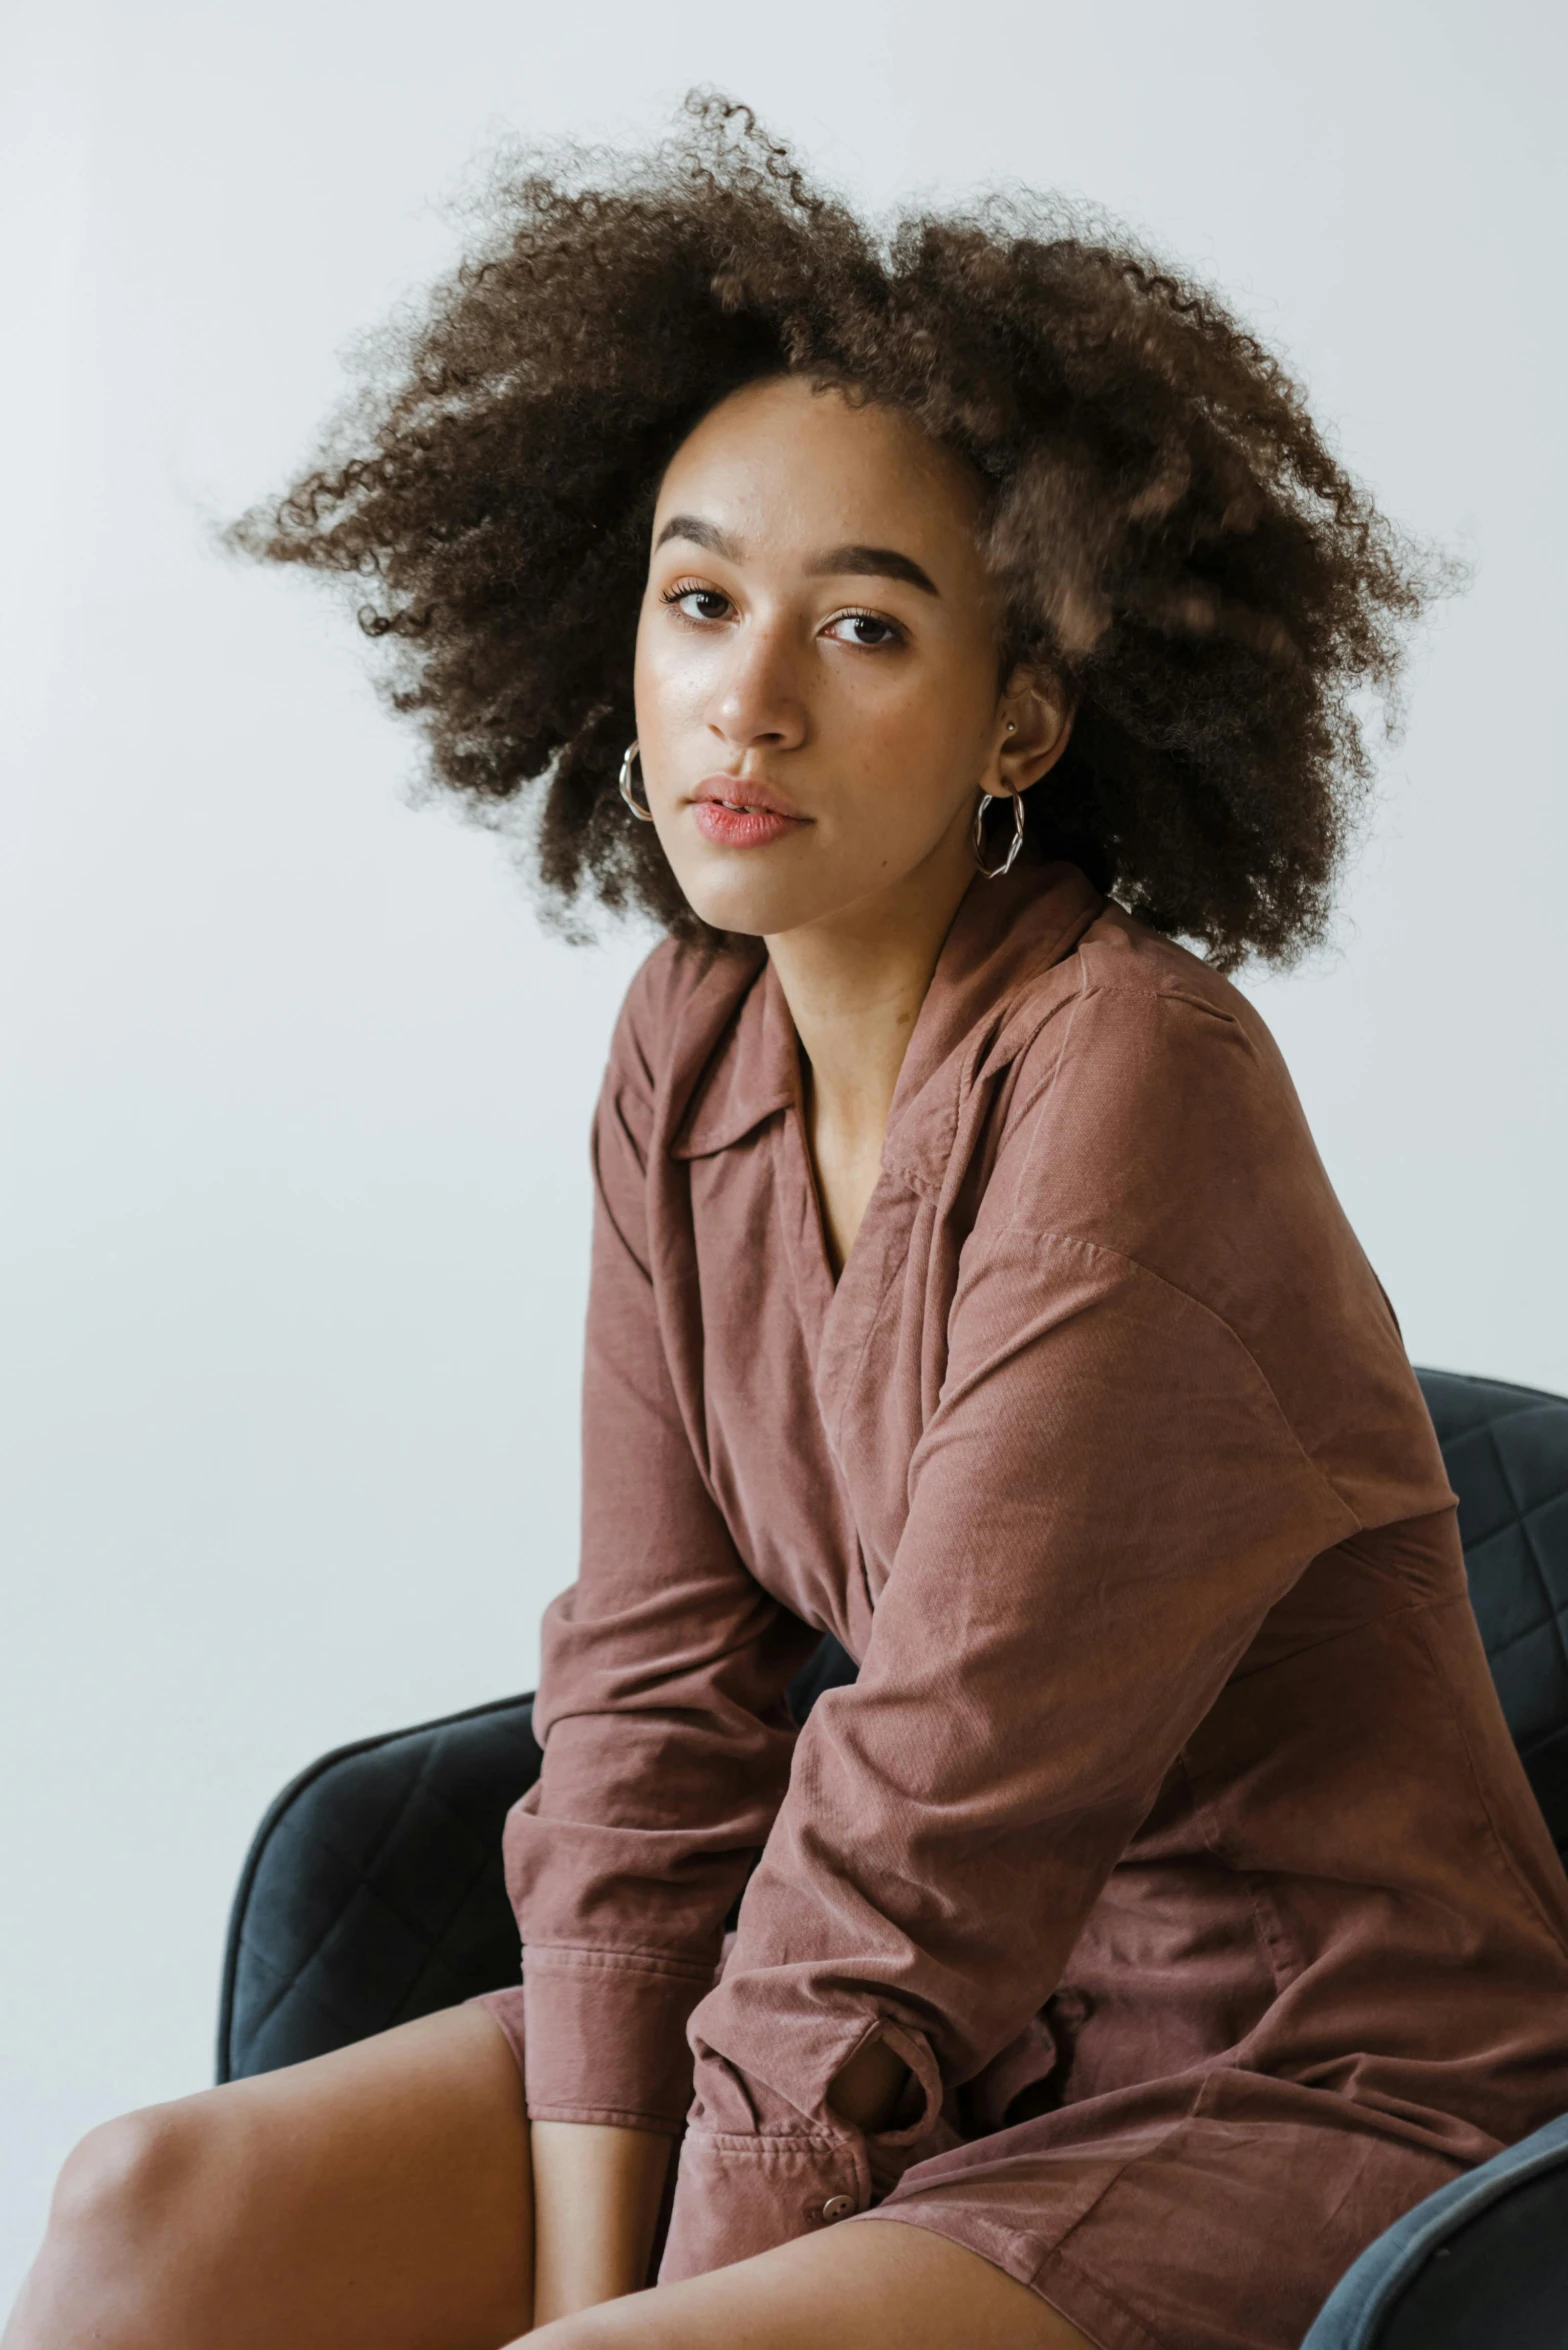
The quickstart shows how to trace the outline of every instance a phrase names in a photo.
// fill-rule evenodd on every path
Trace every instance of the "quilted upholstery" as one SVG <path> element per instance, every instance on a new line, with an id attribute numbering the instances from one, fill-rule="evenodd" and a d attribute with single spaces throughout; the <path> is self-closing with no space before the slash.
<path id="1" fill-rule="evenodd" d="M 1549 1393 L 1455 1374 L 1425 1371 L 1420 1376 L 1460 1508 L 1459 1519 L 1472 1599 L 1507 1720 L 1559 1849 L 1568 1854 L 1568 1400 Z"/>
<path id="2" fill-rule="evenodd" d="M 509 1803 L 536 1778 L 542 1757 L 532 1732 L 530 1698 L 497 1701 L 444 1720 L 344 1747 L 313 1764 L 277 1797 L 257 1833 L 238 1887 L 231 1920 L 219 2021 L 217 2077 L 221 2081 L 270 2070 L 332 2049 L 516 1978 L 519 1947 L 501 1873 L 500 1830 Z"/>
<path id="3" fill-rule="evenodd" d="M 219 2030 L 218 2078 L 237 2078 L 322 2052 L 516 1978 L 519 1951 L 500 1872 L 500 1829 L 508 1807 L 536 1776 L 541 1754 L 532 1736 L 530 1699 L 522 1696 L 339 1750 L 311 1767 L 277 1798 L 256 1836 L 233 1906 Z M 1568 1400 L 1526 1389 L 1445 1373 L 1420 1373 L 1456 1492 L 1474 1602 L 1512 1729 L 1559 1846 L 1568 1848 Z M 790 1692 L 798 1720 L 824 1688 L 852 1678 L 854 1667 L 836 1644 L 826 1640 Z"/>

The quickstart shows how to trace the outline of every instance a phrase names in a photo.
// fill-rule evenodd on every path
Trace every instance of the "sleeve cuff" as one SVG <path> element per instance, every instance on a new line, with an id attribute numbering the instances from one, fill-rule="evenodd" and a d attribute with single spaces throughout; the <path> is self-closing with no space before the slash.
<path id="1" fill-rule="evenodd" d="M 678 2133 L 686 2118 L 692 2094 L 692 2055 L 686 2039 L 686 2018 L 714 1981 L 712 1970 L 643 1953 L 527 1945 L 523 1954 L 527 2108 L 530 2119 L 601 2123 Z"/>
<path id="2" fill-rule="evenodd" d="M 680 2152 L 669 2231 L 659 2277 L 661 2285 L 704 2274 L 870 2209 L 912 2163 L 960 2142 L 942 2112 L 942 2087 L 935 2059 L 924 2037 L 882 2016 L 872 2016 L 824 2075 L 830 2081 L 842 2063 L 873 2038 L 881 2038 L 908 2064 L 919 2092 L 919 2110 L 908 2123 L 869 2134 L 837 2119 L 823 2100 L 814 2120 L 754 2076 L 743 2080 L 733 2067 L 709 2053 Z M 758 2126 L 739 2126 L 748 2111 Z"/>

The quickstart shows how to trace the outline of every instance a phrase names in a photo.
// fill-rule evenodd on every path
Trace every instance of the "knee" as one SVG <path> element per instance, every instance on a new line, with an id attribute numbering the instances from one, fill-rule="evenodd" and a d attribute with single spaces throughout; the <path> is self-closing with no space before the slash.
<path id="1" fill-rule="evenodd" d="M 69 2156 L 55 2189 L 44 2244 L 6 2335 L 5 2350 L 55 2350 L 63 2341 L 90 2340 L 108 2350 L 143 2350 L 161 2335 L 158 2277 L 182 2231 L 181 2216 L 201 2171 L 200 2125 L 177 2105 L 138 2112 L 95 2128 Z"/>
<path id="2" fill-rule="evenodd" d="M 68 2158 L 56 2187 L 50 2225 L 77 2234 L 112 2236 L 119 2241 L 142 2237 L 163 2225 L 199 2170 L 198 2127 L 178 2106 L 154 2107 L 113 2120 L 91 2131 Z"/>

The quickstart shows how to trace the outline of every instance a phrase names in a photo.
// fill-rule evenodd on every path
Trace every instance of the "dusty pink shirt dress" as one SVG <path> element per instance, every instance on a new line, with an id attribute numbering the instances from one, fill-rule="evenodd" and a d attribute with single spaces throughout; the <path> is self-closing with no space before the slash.
<path id="1" fill-rule="evenodd" d="M 972 2248 L 1051 2302 L 1103 2350 L 1291 2350 L 1356 2252 L 1415 2200 L 1568 2106 L 1568 1890 L 1503 1723 L 1467 1598 L 1451 1490 L 1393 1315 L 1330 1189 L 1278 1051 L 1250 1005 L 1202 962 L 1138 926 L 1068 866 L 1029 865 L 971 887 L 947 939 L 896 1089 L 879 1185 L 835 1287 L 803 1130 L 796 1039 L 763 955 L 659 948 L 633 984 L 615 1038 L 595 1130 L 597 1213 L 586 1366 L 584 1527 L 580 1580 L 548 1610 L 538 1713 L 544 1772 L 508 1821 L 507 1865 L 524 1947 L 522 1986 L 489 2002 L 523 2060 L 530 2114 L 683 2133 L 658 2279 L 683 2279 L 859 2214 L 926 2227 Z M 826 2093 L 846 2058 L 879 2035 L 913 2068 L 921 2111 L 907 2126 L 868 2137 L 835 2116 Z M 824 1695 L 797 1738 L 783 1693 L 824 1629 L 860 1660 L 858 1684 Z M 724 1916 L 744 1884 L 738 1931 L 720 1955 Z"/>

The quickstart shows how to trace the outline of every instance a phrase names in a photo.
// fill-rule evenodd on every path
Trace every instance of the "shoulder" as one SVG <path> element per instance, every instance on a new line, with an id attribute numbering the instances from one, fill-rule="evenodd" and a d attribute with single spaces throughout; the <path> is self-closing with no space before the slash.
<path id="1" fill-rule="evenodd" d="M 1052 972 L 1010 1074 L 996 1198 L 987 1203 L 1018 1227 L 1071 1235 L 1125 1256 L 1222 1306 L 1237 1304 L 1227 1270 L 1264 1252 L 1355 1250 L 1282 1057 L 1260 1015 L 1235 986 L 1196 957 L 1111 907 Z"/>
<path id="2" fill-rule="evenodd" d="M 1392 1310 L 1336 1198 L 1282 1057 L 1258 1011 L 1220 974 L 1111 906 L 1038 984 L 1023 1023 L 1021 1046 L 1009 1067 L 1003 1131 L 972 1242 L 1013 1268 L 1038 1265 L 1037 1280 L 1089 1250 L 1102 1278 L 1148 1294 L 1151 1281 L 1225 1326 L 1249 1359 L 1309 1457 L 1366 1526 L 1446 1507 L 1443 1467 Z M 1193 1364 L 1193 1402 L 1203 1381 Z"/>
<path id="3" fill-rule="evenodd" d="M 1447 1491 L 1424 1409 L 1391 1308 L 1334 1194 L 1281 1054 L 1257 1010 L 1220 973 L 1111 908 L 1053 973 L 1055 988 L 1014 1067 L 1002 1140 L 974 1238 L 1012 1256 L 1035 1240 L 1082 1243 L 1137 1282 L 1150 1277 L 1223 1323 L 1252 1359 L 1309 1455 L 1368 1525 L 1445 1506 Z"/>
<path id="4" fill-rule="evenodd" d="M 1311 1148 L 1300 1106 L 1283 1060 L 1261 1016 L 1232 983 L 1194 955 L 1111 906 L 1095 920 L 1064 959 L 1042 975 L 1008 1014 L 1009 1129 L 1040 1119 L 1078 1132 L 1077 1148 L 1098 1158 L 1111 1154 L 1131 1176 L 1172 1143 L 1265 1116 L 1277 1146 Z"/>

